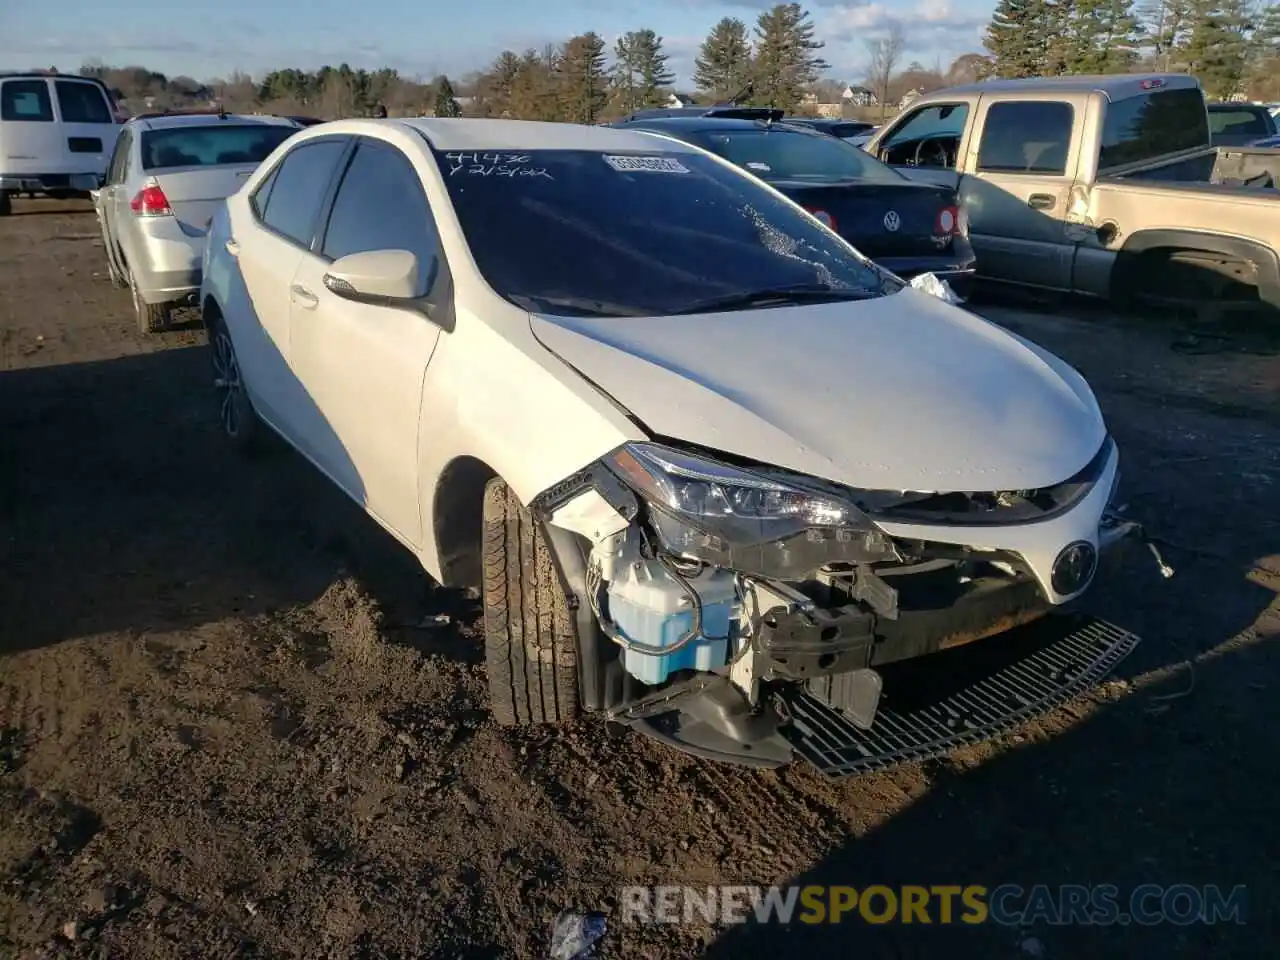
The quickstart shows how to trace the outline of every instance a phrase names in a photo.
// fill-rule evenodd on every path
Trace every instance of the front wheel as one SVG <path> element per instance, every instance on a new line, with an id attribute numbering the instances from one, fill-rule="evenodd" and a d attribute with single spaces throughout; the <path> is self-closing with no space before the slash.
<path id="1" fill-rule="evenodd" d="M 209 339 L 212 369 L 219 421 L 223 434 L 238 452 L 245 454 L 257 453 L 261 446 L 261 424 L 245 390 L 237 355 L 225 322 L 218 316 L 209 323 Z"/>
<path id="2" fill-rule="evenodd" d="M 482 546 L 485 649 L 492 712 L 499 725 L 554 723 L 573 719 L 579 713 L 576 628 L 559 572 L 543 530 L 502 479 L 494 478 L 487 484 L 484 495 Z"/>
<path id="3" fill-rule="evenodd" d="M 12 212 L 11 200 L 9 192 L 5 191 L 0 191 L 0 217 L 9 216 Z"/>

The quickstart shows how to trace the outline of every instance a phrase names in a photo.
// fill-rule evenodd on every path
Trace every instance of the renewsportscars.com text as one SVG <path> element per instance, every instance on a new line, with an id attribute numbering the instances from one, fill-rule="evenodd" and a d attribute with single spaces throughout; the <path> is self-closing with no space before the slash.
<path id="1" fill-rule="evenodd" d="M 978 885 L 812 886 L 625 887 L 620 895 L 622 923 L 638 924 L 703 922 L 720 925 L 752 922 L 782 924 L 825 924 L 838 923 L 972 925 L 991 923 L 1014 926 L 1031 924 L 1072 925 L 1242 924 L 1246 921 L 1247 889 L 1241 885 L 1233 887 L 1143 884 L 1126 891 L 1114 885 L 1036 885 L 1028 887 L 1009 884 L 992 887 Z"/>

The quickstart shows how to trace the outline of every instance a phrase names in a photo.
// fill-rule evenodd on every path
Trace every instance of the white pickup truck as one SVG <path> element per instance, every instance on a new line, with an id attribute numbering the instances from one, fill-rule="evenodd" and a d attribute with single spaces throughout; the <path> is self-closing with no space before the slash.
<path id="1" fill-rule="evenodd" d="M 901 116 L 881 127 L 864 148 L 913 178 L 957 186 L 967 218 L 979 276 L 994 281 L 1123 300 L 1280 308 L 1280 149 L 1211 146 L 1206 103 L 1197 81 L 1190 76 L 1164 74 L 991 81 L 938 91 L 917 99 Z"/>

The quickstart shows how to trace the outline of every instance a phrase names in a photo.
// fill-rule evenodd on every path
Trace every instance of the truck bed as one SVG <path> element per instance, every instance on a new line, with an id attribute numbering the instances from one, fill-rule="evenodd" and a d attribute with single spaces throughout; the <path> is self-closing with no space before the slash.
<path id="1" fill-rule="evenodd" d="M 1245 189 L 1256 190 L 1280 190 L 1280 148 L 1234 147 L 1216 147 L 1194 156 L 1143 168 L 1110 178 L 1100 176 L 1099 180 L 1130 181 L 1138 180 L 1200 187 L 1214 186 L 1229 190 Z"/>

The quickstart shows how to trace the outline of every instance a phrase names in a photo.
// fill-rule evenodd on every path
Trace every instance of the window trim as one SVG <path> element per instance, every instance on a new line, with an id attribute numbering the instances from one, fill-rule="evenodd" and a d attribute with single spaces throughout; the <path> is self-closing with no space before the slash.
<path id="1" fill-rule="evenodd" d="M 1032 99 L 1002 99 L 989 104 L 983 112 L 981 129 L 978 136 L 977 150 L 974 163 L 974 173 L 1001 176 L 1008 176 L 1054 178 L 1067 178 L 1072 165 L 1071 160 L 1075 147 L 1076 113 L 1074 104 L 1066 100 Z M 1070 121 L 1066 141 L 1066 153 L 1061 171 L 988 169 L 983 166 L 982 148 L 992 111 L 1002 106 L 1026 104 L 1066 107 Z"/>
<path id="2" fill-rule="evenodd" d="M 248 198 L 251 215 L 258 226 L 275 237 L 306 253 L 314 247 L 317 225 L 321 215 L 331 201 L 338 170 L 345 170 L 353 148 L 353 138 L 346 134 L 330 134 L 310 138 L 293 146 L 278 160 L 255 186 Z M 299 150 L 325 143 L 340 143 L 343 148 L 321 198 L 321 202 L 310 226 L 310 236 L 305 242 L 285 234 L 267 222 L 264 211 L 260 214 L 254 202 L 268 181 L 272 181 L 273 187 L 284 164 Z"/>
<path id="3" fill-rule="evenodd" d="M 7 123 L 58 123 L 58 113 L 55 108 L 54 99 L 54 94 L 49 85 L 48 78 L 28 77 L 2 77 L 0 81 L 0 122 Z M 4 90 L 11 84 L 24 84 L 23 83 L 44 84 L 46 102 L 48 106 L 48 119 L 38 118 L 34 119 L 17 117 L 7 119 L 3 117 L 3 100 Z"/>

